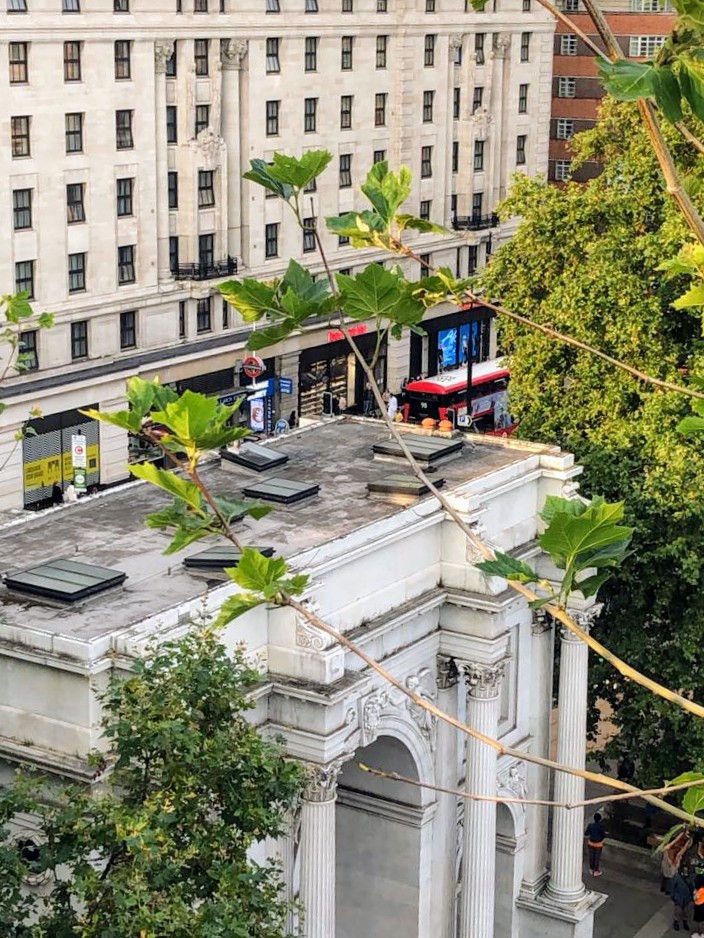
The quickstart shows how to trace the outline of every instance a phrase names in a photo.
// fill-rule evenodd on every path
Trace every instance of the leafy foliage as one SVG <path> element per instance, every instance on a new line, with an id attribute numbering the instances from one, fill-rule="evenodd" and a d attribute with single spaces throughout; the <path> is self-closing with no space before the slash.
<path id="1" fill-rule="evenodd" d="M 601 568 L 615 568 L 621 564 L 626 555 L 633 529 L 617 524 L 623 517 L 623 503 L 608 504 L 599 496 L 587 504 L 580 500 L 548 496 L 540 516 L 548 525 L 539 540 L 540 545 L 564 576 L 556 590 L 523 561 L 496 550 L 494 560 L 480 562 L 475 565 L 485 573 L 526 584 L 537 582 L 548 595 L 544 598 L 531 604 L 537 607 L 553 600 L 565 608 L 572 593 L 578 590 L 586 598 L 594 596 L 609 576 L 609 571 Z M 602 569 L 601 573 L 579 576 L 591 569 Z"/>
<path id="2" fill-rule="evenodd" d="M 38 868 L 51 874 L 41 892 L 22 898 L 18 884 L 29 869 L 16 847 L 5 845 L 0 851 L 0 929 L 7 938 L 42 938 L 46 936 L 100 938 L 285 938 L 287 906 L 280 896 L 280 871 L 269 863 L 259 865 L 247 855 L 253 843 L 281 833 L 286 810 L 291 806 L 303 782 L 300 766 L 285 759 L 278 746 L 263 739 L 244 716 L 250 705 L 248 693 L 260 677 L 245 665 L 239 652 L 230 661 L 216 632 L 203 630 L 164 646 L 136 665 L 133 677 L 112 682 L 104 700 L 104 728 L 111 747 L 106 758 L 115 767 L 99 795 L 82 788 L 63 791 L 50 803 L 41 802 L 26 781 L 0 793 L 0 825 L 4 826 L 21 811 L 37 814 L 43 841 Z"/>
<path id="3" fill-rule="evenodd" d="M 18 293 L 0 296 L 0 345 L 4 345 L 7 349 L 5 361 L 0 357 L 0 382 L 6 377 L 13 367 L 17 373 L 27 372 L 30 362 L 22 341 L 22 331 L 26 329 L 47 329 L 53 327 L 54 319 L 52 314 L 43 312 L 35 316 L 26 291 Z M 19 441 L 29 432 L 26 427 L 22 427 L 14 438 Z M 39 407 L 32 407 L 30 417 L 42 416 Z M 0 401 L 0 416 L 8 406 Z M 0 470 L 4 466 L 0 464 Z"/>
<path id="4" fill-rule="evenodd" d="M 508 355 L 512 374 L 511 406 L 523 438 L 560 444 L 584 466 L 583 492 L 599 492 L 608 501 L 623 502 L 626 516 L 633 521 L 632 552 L 598 592 L 605 609 L 592 628 L 595 636 L 634 667 L 696 699 L 704 699 L 704 557 L 700 548 L 704 533 L 704 454 L 676 431 L 690 407 L 683 397 L 655 392 L 591 356 L 555 342 L 521 325 L 499 320 L 500 341 Z M 584 185 L 557 189 L 518 177 L 502 212 L 524 218 L 513 240 L 498 250 L 481 278 L 483 288 L 508 308 L 563 331 L 658 377 L 681 382 L 680 368 L 702 372 L 701 308 L 672 311 L 688 271 L 665 278 L 659 268 L 664 257 L 676 257 L 687 238 L 685 226 L 663 189 L 659 171 L 634 106 L 606 100 L 598 126 L 572 140 L 578 159 L 604 162 L 604 174 Z M 593 722 L 598 716 L 597 699 L 611 704 L 618 734 L 609 741 L 601 758 L 632 766 L 636 781 L 653 785 L 685 768 L 704 768 L 704 726 L 672 705 L 616 675 L 609 665 L 593 658 L 590 683 Z M 701 205 L 704 164 L 667 124 L 663 128 L 680 169 L 692 179 L 694 201 Z"/>

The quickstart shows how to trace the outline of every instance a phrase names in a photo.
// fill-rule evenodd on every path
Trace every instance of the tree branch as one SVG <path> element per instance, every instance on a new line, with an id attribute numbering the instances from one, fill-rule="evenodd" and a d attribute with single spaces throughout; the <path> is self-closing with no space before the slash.
<path id="1" fill-rule="evenodd" d="M 416 787 L 448 794 L 470 800 L 497 803 L 510 803 L 564 808 L 568 810 L 580 809 L 589 806 L 632 799 L 635 795 L 630 792 L 626 792 L 570 802 L 513 797 L 482 795 L 431 784 L 407 777 L 395 772 L 380 769 L 357 762 L 359 769 L 375 776 L 412 785 Z M 704 785 L 704 780 L 700 779 L 676 785 L 642 790 L 639 797 L 651 795 L 666 795 L 687 789 Z"/>
<path id="2" fill-rule="evenodd" d="M 535 321 L 488 300 L 468 290 L 467 295 L 474 301 L 491 309 L 501 315 L 527 326 L 563 343 L 587 352 L 626 372 L 644 383 L 669 391 L 704 400 L 704 393 L 688 387 L 656 378 L 617 359 L 588 344 Z"/>
<path id="3" fill-rule="evenodd" d="M 702 154 L 704 154 L 704 143 L 692 133 L 683 121 L 678 121 L 674 125 L 684 138 Z"/>

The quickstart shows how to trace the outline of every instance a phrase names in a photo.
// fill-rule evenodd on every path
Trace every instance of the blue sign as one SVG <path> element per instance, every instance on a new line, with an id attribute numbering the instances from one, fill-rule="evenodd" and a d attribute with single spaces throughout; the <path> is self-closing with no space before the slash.
<path id="1" fill-rule="evenodd" d="M 282 394 L 293 394 L 293 378 L 279 378 L 279 389 Z"/>

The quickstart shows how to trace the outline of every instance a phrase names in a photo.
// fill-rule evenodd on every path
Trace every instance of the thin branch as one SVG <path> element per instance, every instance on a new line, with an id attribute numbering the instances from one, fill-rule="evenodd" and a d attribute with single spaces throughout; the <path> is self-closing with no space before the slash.
<path id="1" fill-rule="evenodd" d="M 671 153 L 664 138 L 653 103 L 647 99 L 643 98 L 638 100 L 638 106 L 648 136 L 664 177 L 667 191 L 676 203 L 689 227 L 701 244 L 704 244 L 704 222 L 683 186 Z M 624 58 L 616 38 L 606 18 L 595 0 L 584 0 L 585 6 L 607 50 L 610 59 L 615 62 Z"/>
<path id="2" fill-rule="evenodd" d="M 512 797 L 482 795 L 436 785 L 407 777 L 396 772 L 383 770 L 358 762 L 357 764 L 360 769 L 375 776 L 412 785 L 419 788 L 431 790 L 471 800 L 495 803 L 505 803 L 563 808 L 569 810 L 579 809 L 590 806 L 632 799 L 634 795 L 630 792 L 625 792 L 577 801 L 560 801 Z M 644 795 L 666 795 L 687 789 L 704 785 L 704 778 L 676 785 L 642 790 L 640 797 Z"/>
<path id="3" fill-rule="evenodd" d="M 603 50 L 596 45 L 593 41 L 572 19 L 547 0 L 538 0 L 539 3 L 561 22 L 569 28 L 570 32 L 578 36 L 596 56 L 601 57 L 604 55 Z"/>
<path id="4" fill-rule="evenodd" d="M 691 825 L 704 828 L 704 818 L 698 818 L 632 785 L 605 775 L 570 766 L 527 752 L 506 746 L 499 741 L 461 722 L 406 686 L 388 670 L 342 633 L 335 629 L 303 603 L 289 596 L 285 596 L 283 602 L 301 615 L 310 625 L 326 634 L 365 662 L 373 671 L 424 710 L 468 736 L 494 749 L 498 755 L 508 756 L 552 770 L 576 776 L 595 783 L 629 793 L 629 797 L 638 796 Z"/>
<path id="5" fill-rule="evenodd" d="M 704 393 L 688 387 L 656 378 L 617 359 L 582 341 L 558 331 L 550 327 L 534 321 L 524 316 L 492 302 L 470 291 L 466 291 L 468 296 L 473 300 L 493 310 L 498 314 L 504 316 L 543 333 L 549 337 L 587 352 L 626 372 L 642 382 L 665 390 L 683 394 L 695 398 L 704 399 Z"/>
<path id="6" fill-rule="evenodd" d="M 683 121 L 677 121 L 674 125 L 683 137 L 702 154 L 704 154 L 704 143 L 692 133 Z"/>

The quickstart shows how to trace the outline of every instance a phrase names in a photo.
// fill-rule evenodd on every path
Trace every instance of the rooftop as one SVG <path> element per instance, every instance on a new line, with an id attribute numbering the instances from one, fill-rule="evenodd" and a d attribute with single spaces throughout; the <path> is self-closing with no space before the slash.
<path id="1" fill-rule="evenodd" d="M 186 569 L 182 560 L 223 542 L 216 538 L 204 539 L 175 555 L 163 556 L 169 535 L 144 527 L 144 516 L 162 507 L 168 498 L 146 483 L 133 483 L 75 503 L 0 526 L 0 574 L 15 573 L 62 557 L 127 573 L 124 585 L 67 605 L 38 597 L 21 596 L 0 585 L 0 624 L 88 640 L 122 630 L 201 595 L 214 583 L 202 569 Z M 268 445 L 289 457 L 288 463 L 257 474 L 229 463 L 224 470 L 217 459 L 203 468 L 202 476 L 212 491 L 238 499 L 251 482 L 283 477 L 319 486 L 319 493 L 290 505 L 275 505 L 273 511 L 259 523 L 246 519 L 235 526 L 245 543 L 274 549 L 277 554 L 290 558 L 405 510 L 403 505 L 368 496 L 367 484 L 398 473 L 399 469 L 373 458 L 372 446 L 389 439 L 388 431 L 379 421 L 359 418 L 341 418 L 278 438 Z M 459 455 L 439 466 L 437 476 L 444 479 L 444 491 L 526 459 L 537 451 L 533 445 L 473 437 L 476 446 L 465 446 Z"/>

